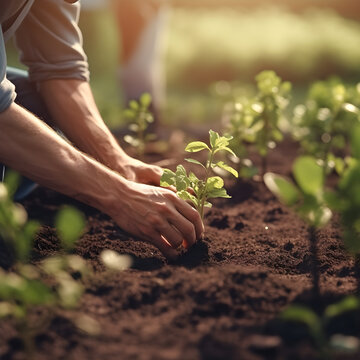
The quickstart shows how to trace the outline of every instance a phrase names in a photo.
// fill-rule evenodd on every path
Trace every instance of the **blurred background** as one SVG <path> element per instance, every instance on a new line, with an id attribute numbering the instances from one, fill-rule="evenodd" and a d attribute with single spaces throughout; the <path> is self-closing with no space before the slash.
<path id="1" fill-rule="evenodd" d="M 256 73 L 265 69 L 273 69 L 284 79 L 294 83 L 294 103 L 302 101 L 310 82 L 338 75 L 347 83 L 360 82 L 360 1 L 354 0 L 167 0 L 167 23 L 162 27 L 164 47 L 162 65 L 166 80 L 166 100 L 161 108 L 162 118 L 165 122 L 182 125 L 217 121 L 220 116 L 223 99 L 234 93 L 251 91 Z M 83 0 L 83 8 L 80 20 L 80 26 L 83 32 L 85 50 L 88 56 L 91 72 L 91 82 L 97 102 L 104 119 L 114 130 L 122 124 L 122 110 L 124 95 L 118 74 L 121 69 L 121 60 L 124 43 L 114 7 L 123 0 L 99 1 Z M 8 44 L 9 65 L 20 66 L 13 44 Z"/>

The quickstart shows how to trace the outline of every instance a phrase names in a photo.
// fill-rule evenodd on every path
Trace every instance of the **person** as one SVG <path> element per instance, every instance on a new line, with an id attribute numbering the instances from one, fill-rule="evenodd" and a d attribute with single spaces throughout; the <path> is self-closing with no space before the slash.
<path id="1" fill-rule="evenodd" d="M 121 41 L 118 71 L 119 82 L 123 90 L 125 104 L 134 99 L 138 99 L 144 92 L 150 93 L 152 97 L 152 106 L 156 118 L 158 118 L 165 101 L 165 68 L 163 63 L 166 41 L 165 42 L 167 20 L 169 16 L 170 8 L 167 0 L 118 0 L 112 2 L 112 6 Z"/>
<path id="2" fill-rule="evenodd" d="M 83 50 L 81 34 L 77 24 L 80 6 L 75 0 L 11 0 L 0 4 L 0 162 L 24 175 L 37 183 L 72 197 L 98 209 L 111 216 L 122 229 L 154 245 L 170 260 L 176 257 L 179 246 L 190 247 L 200 238 L 204 229 L 203 224 L 196 210 L 170 190 L 158 187 L 162 169 L 129 157 L 118 144 L 104 123 L 96 106 L 89 83 L 89 74 L 87 60 Z M 28 75 L 9 69 L 7 75 L 5 42 L 13 36 L 20 53 L 20 59 L 28 68 Z M 52 128 L 41 121 L 39 117 L 63 132 L 68 140 L 59 136 Z"/>

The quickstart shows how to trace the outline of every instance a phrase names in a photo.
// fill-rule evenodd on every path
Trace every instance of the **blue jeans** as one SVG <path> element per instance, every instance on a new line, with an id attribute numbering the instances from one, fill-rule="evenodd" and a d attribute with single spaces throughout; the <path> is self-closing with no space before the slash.
<path id="1" fill-rule="evenodd" d="M 47 123 L 51 123 L 51 118 L 46 106 L 39 93 L 36 88 L 36 84 L 29 81 L 27 72 L 19 69 L 8 67 L 7 70 L 7 78 L 15 85 L 17 96 L 15 102 L 28 110 Z M 24 199 L 28 195 L 37 187 L 37 184 L 26 178 L 22 178 L 20 185 L 14 197 L 14 201 L 19 201 Z M 0 180 L 3 181 L 6 171 L 6 167 L 0 164 Z"/>

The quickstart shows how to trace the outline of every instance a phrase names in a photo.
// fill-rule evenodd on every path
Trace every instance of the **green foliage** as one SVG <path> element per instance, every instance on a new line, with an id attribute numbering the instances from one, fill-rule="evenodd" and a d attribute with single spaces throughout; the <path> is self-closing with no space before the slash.
<path id="1" fill-rule="evenodd" d="M 124 112 L 124 117 L 130 120 L 129 129 L 134 135 L 126 135 L 124 138 L 125 141 L 137 149 L 138 156 L 141 157 L 144 155 L 145 149 L 147 142 L 154 139 L 154 135 L 146 132 L 150 124 L 154 122 L 154 118 L 149 108 L 152 101 L 151 95 L 147 93 L 143 93 L 140 98 L 139 101 L 131 100 L 128 107 Z"/>
<path id="2" fill-rule="evenodd" d="M 15 257 L 21 261 L 26 261 L 29 257 L 33 242 L 33 239 L 39 227 L 38 223 L 34 221 L 27 221 L 27 214 L 22 205 L 13 203 L 8 191 L 8 187 L 1 183 L 0 184 L 0 237 L 15 253 Z M 8 180 L 9 187 L 12 194 L 14 194 L 16 185 L 14 185 L 16 179 L 15 175 L 11 178 L 14 182 Z"/>
<path id="3" fill-rule="evenodd" d="M 297 159 L 293 166 L 293 172 L 296 183 L 295 184 L 281 176 L 273 173 L 266 173 L 264 177 L 264 181 L 267 187 L 286 205 L 291 207 L 312 227 L 321 227 L 327 224 L 332 215 L 331 211 L 328 207 L 325 200 L 324 181 L 324 174 L 321 167 L 318 164 L 315 158 L 308 156 L 302 156 Z"/>
<path id="4" fill-rule="evenodd" d="M 55 224 L 58 235 L 62 243 L 62 245 L 66 250 L 72 249 L 76 242 L 84 232 L 85 224 L 85 218 L 83 214 L 77 209 L 72 207 L 66 206 L 61 209 L 56 215 Z"/>
<path id="5" fill-rule="evenodd" d="M 339 344 L 339 338 L 327 340 L 326 329 L 330 321 L 335 318 L 343 315 L 349 312 L 360 310 L 360 301 L 357 297 L 349 296 L 336 303 L 328 305 L 320 316 L 311 309 L 307 307 L 299 305 L 295 305 L 291 306 L 281 313 L 280 318 L 284 321 L 295 323 L 302 323 L 306 326 L 320 353 L 324 358 L 328 359 L 330 347 L 355 353 L 358 349 L 358 344 L 355 346 L 347 346 L 347 336 L 341 337 L 341 344 Z"/>
<path id="6" fill-rule="evenodd" d="M 337 190 L 327 193 L 327 201 L 332 208 L 340 214 L 343 231 L 343 237 L 345 245 L 350 252 L 354 254 L 360 254 L 360 153 L 359 149 L 360 137 L 360 124 L 356 124 L 352 129 L 351 142 L 351 146 L 353 158 L 347 160 L 347 165 L 342 174 L 338 183 Z"/>
<path id="7" fill-rule="evenodd" d="M 224 187 L 224 182 L 222 178 L 218 176 L 210 176 L 211 169 L 220 168 L 230 173 L 236 177 L 238 177 L 237 171 L 222 161 L 215 161 L 215 156 L 218 152 L 223 151 L 235 156 L 234 152 L 229 147 L 229 143 L 232 137 L 228 136 L 222 136 L 211 130 L 209 131 L 210 139 L 210 146 L 203 142 L 197 141 L 189 143 L 185 149 L 187 152 L 196 153 L 204 150 L 208 152 L 208 158 L 205 164 L 202 163 L 195 159 L 189 158 L 185 160 L 202 168 L 205 172 L 204 178 L 200 179 L 191 171 L 188 175 L 183 165 L 178 165 L 175 172 L 165 169 L 161 179 L 161 186 L 168 187 L 172 186 L 176 188 L 178 196 L 182 199 L 192 203 L 202 217 L 204 214 L 204 207 L 211 207 L 211 203 L 208 202 L 209 199 L 222 197 L 223 198 L 230 198 Z"/>
<path id="8" fill-rule="evenodd" d="M 317 82 L 312 85 L 309 91 L 305 105 L 299 105 L 295 108 L 293 122 L 295 139 L 300 141 L 302 147 L 305 152 L 321 160 L 326 173 L 333 169 L 340 173 L 344 170 L 344 159 L 336 154 L 343 152 L 348 142 L 351 135 L 350 131 L 360 119 L 360 112 L 359 107 L 360 103 L 356 107 L 357 100 L 356 93 L 352 88 L 348 88 L 337 79 Z"/>
<path id="9" fill-rule="evenodd" d="M 291 84 L 288 82 L 282 82 L 281 78 L 277 76 L 274 71 L 263 71 L 256 76 L 257 88 L 257 93 L 255 97 L 246 99 L 241 102 L 236 102 L 234 108 L 233 113 L 230 118 L 228 133 L 233 139 L 230 146 L 241 159 L 246 160 L 247 152 L 246 148 L 248 144 L 254 144 L 263 159 L 263 174 L 267 168 L 266 160 L 269 150 L 274 149 L 277 143 L 283 139 L 283 135 L 280 127 L 280 122 L 284 117 L 283 113 L 289 102 L 289 96 L 291 89 Z M 257 173 L 252 165 L 247 166 L 246 162 L 242 161 L 242 166 L 250 168 L 244 175 Z"/>

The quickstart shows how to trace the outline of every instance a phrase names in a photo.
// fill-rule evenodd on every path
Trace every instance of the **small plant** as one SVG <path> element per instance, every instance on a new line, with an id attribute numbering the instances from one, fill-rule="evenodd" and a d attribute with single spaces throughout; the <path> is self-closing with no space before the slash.
<path id="1" fill-rule="evenodd" d="M 273 173 L 266 173 L 264 177 L 264 181 L 269 190 L 275 194 L 284 204 L 294 209 L 299 215 L 308 225 L 310 249 L 312 254 L 312 258 L 313 291 L 316 298 L 319 294 L 319 275 L 317 249 L 317 229 L 326 225 L 331 218 L 332 213 L 326 204 L 325 198 L 324 183 L 325 179 L 322 167 L 319 166 L 315 158 L 308 156 L 302 156 L 297 159 L 293 166 L 293 174 L 297 184 L 295 184 L 281 176 Z"/>
<path id="2" fill-rule="evenodd" d="M 355 257 L 355 270 L 357 277 L 357 291 L 360 295 L 360 199 L 358 194 L 360 194 L 360 125 L 358 124 L 352 128 L 351 142 L 352 158 L 347 162 L 348 166 L 344 170 L 341 176 L 335 191 L 327 193 L 327 199 L 331 207 L 340 214 L 341 222 L 343 230 L 343 238 L 345 246 L 350 253 Z"/>
<path id="3" fill-rule="evenodd" d="M 141 158 L 143 157 L 145 151 L 146 145 L 149 141 L 154 139 L 154 134 L 149 134 L 147 131 L 150 124 L 154 122 L 154 118 L 149 108 L 152 101 L 151 94 L 145 93 L 140 97 L 139 101 L 133 100 L 129 101 L 129 107 L 124 111 L 124 115 L 130 122 L 129 129 L 134 135 L 126 135 L 124 138 L 125 141 L 136 149 L 138 157 Z"/>
<path id="4" fill-rule="evenodd" d="M 248 157 L 248 148 L 249 144 L 254 143 L 256 139 L 256 130 L 252 125 L 254 117 L 258 115 L 259 107 L 244 99 L 242 102 L 238 101 L 232 104 L 232 111 L 229 110 L 228 123 L 226 133 L 227 135 L 232 136 L 232 140 L 230 141 L 229 146 L 234 152 L 236 156 L 229 154 L 229 158 L 233 163 L 237 164 L 237 170 L 241 178 L 251 178 L 258 173 L 258 169 L 254 166 L 252 162 Z"/>
<path id="5" fill-rule="evenodd" d="M 283 135 L 279 125 L 284 116 L 283 113 L 289 102 L 289 94 L 291 90 L 291 82 L 282 82 L 281 78 L 277 76 L 274 71 L 264 71 L 256 76 L 257 87 L 258 91 L 257 95 L 253 101 L 251 107 L 253 111 L 253 120 L 251 126 L 254 130 L 256 135 L 255 144 L 262 159 L 262 175 L 264 175 L 267 170 L 267 158 L 269 150 L 274 149 L 277 143 L 283 139 Z"/>
<path id="6" fill-rule="evenodd" d="M 299 141 L 305 153 L 316 157 L 323 167 L 325 175 L 334 169 L 340 174 L 344 170 L 345 164 L 342 156 L 336 155 L 340 152 L 344 152 L 350 137 L 350 129 L 359 121 L 360 109 L 352 103 L 356 100 L 353 92 L 346 88 L 343 84 L 336 80 L 330 80 L 326 82 L 315 82 L 310 89 L 305 105 L 298 105 L 294 111 L 294 138 Z"/>
<path id="7" fill-rule="evenodd" d="M 192 153 L 200 152 L 204 150 L 208 152 L 208 156 L 207 160 L 204 164 L 195 159 L 189 158 L 184 160 L 197 165 L 204 170 L 204 176 L 200 179 L 191 171 L 188 176 L 185 169 L 182 165 L 178 165 L 175 172 L 165 169 L 160 182 L 161 186 L 168 187 L 173 186 L 176 188 L 177 194 L 180 198 L 191 202 L 199 213 L 203 220 L 204 214 L 204 208 L 213 206 L 208 201 L 209 199 L 222 197 L 223 198 L 230 198 L 224 187 L 224 182 L 222 178 L 218 176 L 211 176 L 211 171 L 217 167 L 229 172 L 236 177 L 238 177 L 237 171 L 222 161 L 215 161 L 215 155 L 220 151 L 225 151 L 235 156 L 234 152 L 228 147 L 229 141 L 233 138 L 229 136 L 221 136 L 210 129 L 210 146 L 203 142 L 199 141 L 191 142 L 186 146 L 185 151 Z"/>
<path id="8" fill-rule="evenodd" d="M 280 317 L 283 321 L 290 322 L 300 323 L 305 325 L 316 347 L 319 352 L 320 358 L 328 360 L 332 358 L 331 356 L 332 350 L 345 353 L 356 353 L 359 349 L 359 341 L 352 337 L 338 334 L 334 335 L 329 339 L 327 337 L 326 331 L 329 324 L 333 319 L 342 315 L 348 312 L 357 311 L 360 307 L 360 303 L 359 299 L 353 296 L 348 296 L 339 302 L 334 304 L 328 305 L 321 316 L 320 316 L 311 309 L 307 307 L 299 305 L 295 305 L 291 306 L 281 313 Z"/>

